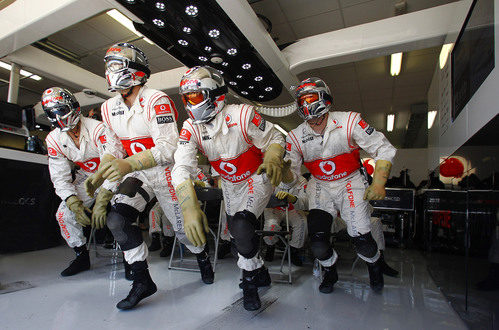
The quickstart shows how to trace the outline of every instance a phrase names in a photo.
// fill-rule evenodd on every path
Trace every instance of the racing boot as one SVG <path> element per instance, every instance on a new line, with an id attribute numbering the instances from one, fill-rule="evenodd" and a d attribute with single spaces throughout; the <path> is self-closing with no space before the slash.
<path id="1" fill-rule="evenodd" d="M 163 247 L 161 251 L 160 252 L 160 257 L 168 257 L 172 253 L 174 241 L 174 237 L 166 236 L 164 236 L 162 241 L 163 245 Z"/>
<path id="2" fill-rule="evenodd" d="M 123 255 L 123 260 L 125 275 L 125 279 L 131 281 L 133 280 L 132 272 L 130 264 L 128 264 Z"/>
<path id="3" fill-rule="evenodd" d="M 90 269 L 90 260 L 89 253 L 85 245 L 73 248 L 76 254 L 76 257 L 67 268 L 62 271 L 60 275 L 64 277 L 71 276 L 83 271 Z"/>
<path id="4" fill-rule="evenodd" d="M 224 259 L 231 251 L 231 247 L 232 245 L 230 241 L 228 241 L 222 240 L 222 243 L 219 245 L 217 255 L 218 255 L 218 259 Z"/>
<path id="5" fill-rule="evenodd" d="M 490 263 L 489 269 L 489 273 L 486 279 L 482 280 L 482 281 L 477 283 L 476 286 L 477 289 L 483 291 L 490 291 L 499 290 L 499 263 Z"/>
<path id="6" fill-rule="evenodd" d="M 264 257 L 264 261 L 271 262 L 274 260 L 275 246 L 273 245 L 266 245 L 266 249 Z"/>
<path id="7" fill-rule="evenodd" d="M 204 251 L 196 255 L 197 262 L 201 273 L 201 278 L 204 284 L 212 284 L 214 281 L 214 274 L 208 253 Z"/>
<path id="8" fill-rule="evenodd" d="M 301 257 L 300 249 L 296 248 L 291 246 L 290 249 L 291 257 L 291 261 L 293 265 L 301 267 L 303 264 Z"/>
<path id="9" fill-rule="evenodd" d="M 256 270 L 257 272 L 255 276 L 255 283 L 257 287 L 262 287 L 269 286 L 271 283 L 271 278 L 267 268 L 264 265 Z M 242 281 L 239 285 L 240 288 L 243 289 L 243 283 Z"/>
<path id="10" fill-rule="evenodd" d="M 261 306 L 261 302 L 258 293 L 257 279 L 257 275 L 260 269 L 255 269 L 257 270 L 249 271 L 243 270 L 242 286 L 243 294 L 243 305 L 246 310 L 251 311 L 258 310 Z"/>
<path id="11" fill-rule="evenodd" d="M 338 277 L 336 265 L 334 264 L 331 266 L 327 267 L 323 267 L 324 269 L 323 278 L 321 283 L 319 287 L 319 292 L 327 294 L 332 292 L 334 288 L 334 284 L 338 281 Z"/>
<path id="12" fill-rule="evenodd" d="M 155 251 L 157 251 L 161 249 L 160 234 L 158 233 L 152 233 L 151 238 L 151 243 L 148 248 L 148 249 L 150 252 Z"/>
<path id="13" fill-rule="evenodd" d="M 376 262 L 372 263 L 366 262 L 368 268 L 370 281 L 370 285 L 372 289 L 375 293 L 381 293 L 384 286 L 383 269 L 383 263 L 380 257 Z"/>
<path id="14" fill-rule="evenodd" d="M 382 268 L 383 274 L 392 277 L 398 277 L 399 272 L 396 270 L 390 267 L 386 262 L 384 258 L 384 255 L 383 250 L 380 250 L 380 257 L 382 264 Z"/>
<path id="15" fill-rule="evenodd" d="M 125 310 L 130 309 L 134 307 L 143 299 L 153 294 L 157 291 L 157 287 L 151 278 L 148 270 L 147 261 L 138 261 L 130 265 L 132 272 L 133 281 L 132 288 L 127 297 L 119 302 L 116 307 L 121 310 Z"/>

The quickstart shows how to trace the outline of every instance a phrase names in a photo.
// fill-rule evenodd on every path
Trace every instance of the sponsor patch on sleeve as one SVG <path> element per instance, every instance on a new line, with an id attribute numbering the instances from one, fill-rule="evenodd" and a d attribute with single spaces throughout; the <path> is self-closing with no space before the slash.
<path id="1" fill-rule="evenodd" d="M 57 155 L 58 155 L 56 150 L 54 148 L 48 147 L 48 155 L 50 156 L 57 157 Z"/>
<path id="2" fill-rule="evenodd" d="M 291 147 L 292 147 L 290 142 L 287 142 L 286 145 L 286 149 L 287 151 L 291 151 Z"/>
<path id="3" fill-rule="evenodd" d="M 171 114 L 172 112 L 171 108 L 169 104 L 158 104 L 160 105 L 155 105 L 154 108 L 156 115 L 160 115 Z"/>
<path id="4" fill-rule="evenodd" d="M 362 129 L 366 129 L 368 126 L 367 122 L 366 122 L 362 119 L 361 119 L 358 124 L 359 124 L 359 125 Z"/>
<path id="5" fill-rule="evenodd" d="M 157 116 L 156 119 L 158 124 L 173 123 L 174 121 L 173 116 Z"/>
<path id="6" fill-rule="evenodd" d="M 191 132 L 183 128 L 180 133 L 179 138 L 186 141 L 190 141 L 191 135 L 192 135 Z"/>
<path id="7" fill-rule="evenodd" d="M 374 127 L 370 126 L 364 131 L 369 135 L 371 135 L 373 133 L 374 129 Z"/>
<path id="8" fill-rule="evenodd" d="M 102 135 L 98 138 L 101 144 L 106 144 L 107 140 L 106 141 L 106 136 L 104 135 Z"/>
<path id="9" fill-rule="evenodd" d="M 256 126 L 262 131 L 265 131 L 266 122 L 264 118 L 259 114 L 255 112 L 255 114 L 252 120 L 252 123 Z"/>

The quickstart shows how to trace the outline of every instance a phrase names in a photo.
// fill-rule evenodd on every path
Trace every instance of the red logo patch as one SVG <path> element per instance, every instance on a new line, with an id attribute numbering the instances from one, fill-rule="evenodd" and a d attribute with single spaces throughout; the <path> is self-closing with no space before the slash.
<path id="1" fill-rule="evenodd" d="M 154 106 L 154 109 L 156 113 L 156 115 L 160 115 L 171 114 L 171 109 L 170 105 L 166 104 L 162 104 Z"/>
<path id="2" fill-rule="evenodd" d="M 179 138 L 187 141 L 190 141 L 191 136 L 191 132 L 185 129 L 182 129 L 180 133 L 180 134 Z"/>
<path id="3" fill-rule="evenodd" d="M 48 154 L 51 156 L 57 156 L 57 151 L 54 149 L 50 147 L 48 147 Z"/>
<path id="4" fill-rule="evenodd" d="M 362 129 L 366 129 L 368 126 L 367 122 L 366 122 L 362 119 L 361 119 L 358 124 L 359 124 L 359 127 L 360 125 Z"/>
<path id="5" fill-rule="evenodd" d="M 107 136 L 103 135 L 99 137 L 99 142 L 100 140 L 101 144 L 105 144 L 107 141 L 106 142 L 106 137 Z"/>
<path id="6" fill-rule="evenodd" d="M 286 149 L 287 151 L 291 151 L 291 144 L 292 143 L 288 142 L 286 144 Z"/>
<path id="7" fill-rule="evenodd" d="M 262 118 L 259 114 L 255 112 L 255 114 L 253 118 L 252 123 L 256 125 L 258 127 L 260 126 L 262 119 Z"/>

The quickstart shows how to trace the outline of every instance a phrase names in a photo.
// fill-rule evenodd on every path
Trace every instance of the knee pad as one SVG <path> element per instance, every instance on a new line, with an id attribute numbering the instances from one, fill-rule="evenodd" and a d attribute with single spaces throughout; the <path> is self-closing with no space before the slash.
<path id="1" fill-rule="evenodd" d="M 107 225 L 123 251 L 129 250 L 138 246 L 143 242 L 140 229 L 132 224 L 136 219 L 138 215 L 138 211 L 132 207 L 125 204 L 118 203 L 112 207 L 107 217 Z"/>
<path id="2" fill-rule="evenodd" d="M 320 232 L 329 233 L 331 229 L 333 219 L 332 215 L 325 211 L 318 209 L 311 209 L 307 217 L 307 223 L 309 235 Z"/>
<path id="3" fill-rule="evenodd" d="M 117 192 L 117 194 L 122 194 L 132 198 L 138 193 L 144 198 L 146 202 L 149 202 L 150 198 L 149 194 L 142 188 L 143 182 L 140 180 L 136 178 L 132 177 L 127 177 L 119 186 Z"/>
<path id="4" fill-rule="evenodd" d="M 374 258 L 378 252 L 378 248 L 376 243 L 370 232 L 352 238 L 352 240 L 355 246 L 357 253 L 369 259 Z"/>
<path id="5" fill-rule="evenodd" d="M 238 212 L 233 216 L 228 218 L 228 224 L 230 233 L 234 237 L 237 250 L 243 257 L 248 258 L 252 258 L 257 254 L 258 250 L 258 238 L 256 234 L 255 235 L 255 230 L 258 226 L 258 222 L 254 214 L 246 210 Z"/>
<path id="6" fill-rule="evenodd" d="M 330 258 L 333 254 L 333 249 L 329 239 L 331 234 L 328 232 L 319 232 L 317 233 L 313 233 L 310 237 L 310 246 L 314 256 L 316 258 L 319 260 L 326 260 Z"/>

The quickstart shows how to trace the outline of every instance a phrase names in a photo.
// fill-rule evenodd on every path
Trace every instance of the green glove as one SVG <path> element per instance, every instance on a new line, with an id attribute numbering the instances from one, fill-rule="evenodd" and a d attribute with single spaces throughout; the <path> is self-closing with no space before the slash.
<path id="1" fill-rule="evenodd" d="M 380 200 L 384 199 L 386 195 L 385 186 L 387 180 L 390 174 L 391 166 L 392 166 L 391 162 L 384 160 L 377 160 L 376 163 L 375 170 L 372 183 L 366 190 L 364 194 L 364 200 Z"/>
<path id="2" fill-rule="evenodd" d="M 192 242 L 194 246 L 203 246 L 206 242 L 205 232 L 209 232 L 208 222 L 206 216 L 201 210 L 193 185 L 192 180 L 190 178 L 176 187 L 176 194 L 183 213 L 184 221 L 184 228 L 187 238 Z"/>
<path id="3" fill-rule="evenodd" d="M 284 149 L 280 144 L 274 143 L 269 146 L 265 152 L 263 163 L 259 167 L 256 174 L 266 173 L 268 178 L 274 186 L 278 186 L 281 181 L 282 177 L 283 161 Z"/>
<path id="4" fill-rule="evenodd" d="M 286 199 L 288 203 L 292 203 L 293 204 L 297 201 L 297 197 L 287 192 L 283 191 L 280 191 L 276 193 L 276 197 L 281 200 L 282 200 Z"/>
<path id="5" fill-rule="evenodd" d="M 290 183 L 294 181 L 294 176 L 290 169 L 291 167 L 291 160 L 288 160 L 283 162 L 282 177 L 282 181 L 285 183 Z"/>
<path id="6" fill-rule="evenodd" d="M 96 198 L 94 207 L 93 207 L 91 223 L 93 228 L 99 229 L 104 228 L 107 218 L 107 206 L 114 194 L 113 192 L 106 189 L 102 188 L 99 192 Z"/>
<path id="7" fill-rule="evenodd" d="M 131 156 L 125 159 L 116 159 L 103 165 L 99 170 L 100 173 L 101 169 L 103 172 L 102 177 L 111 181 L 117 181 L 123 179 L 124 176 L 129 173 L 146 169 L 151 168 L 157 165 L 156 161 L 155 161 L 151 151 L 148 149 Z"/>
<path id="8" fill-rule="evenodd" d="M 115 159 L 115 157 L 109 154 L 106 154 L 102 156 L 98 171 L 97 171 L 91 175 L 86 179 L 84 183 L 85 189 L 86 192 L 89 197 L 93 198 L 95 194 L 95 191 L 102 185 L 105 180 L 103 177 L 103 173 L 102 169 L 104 165 L 105 164 Z"/>
<path id="9" fill-rule="evenodd" d="M 77 196 L 73 195 L 71 195 L 71 196 L 67 198 L 65 202 L 68 208 L 74 213 L 76 217 L 76 221 L 82 226 L 86 226 L 91 224 L 91 220 L 90 219 L 87 215 L 86 213 L 90 214 L 91 210 L 83 205 L 83 203 Z"/>

